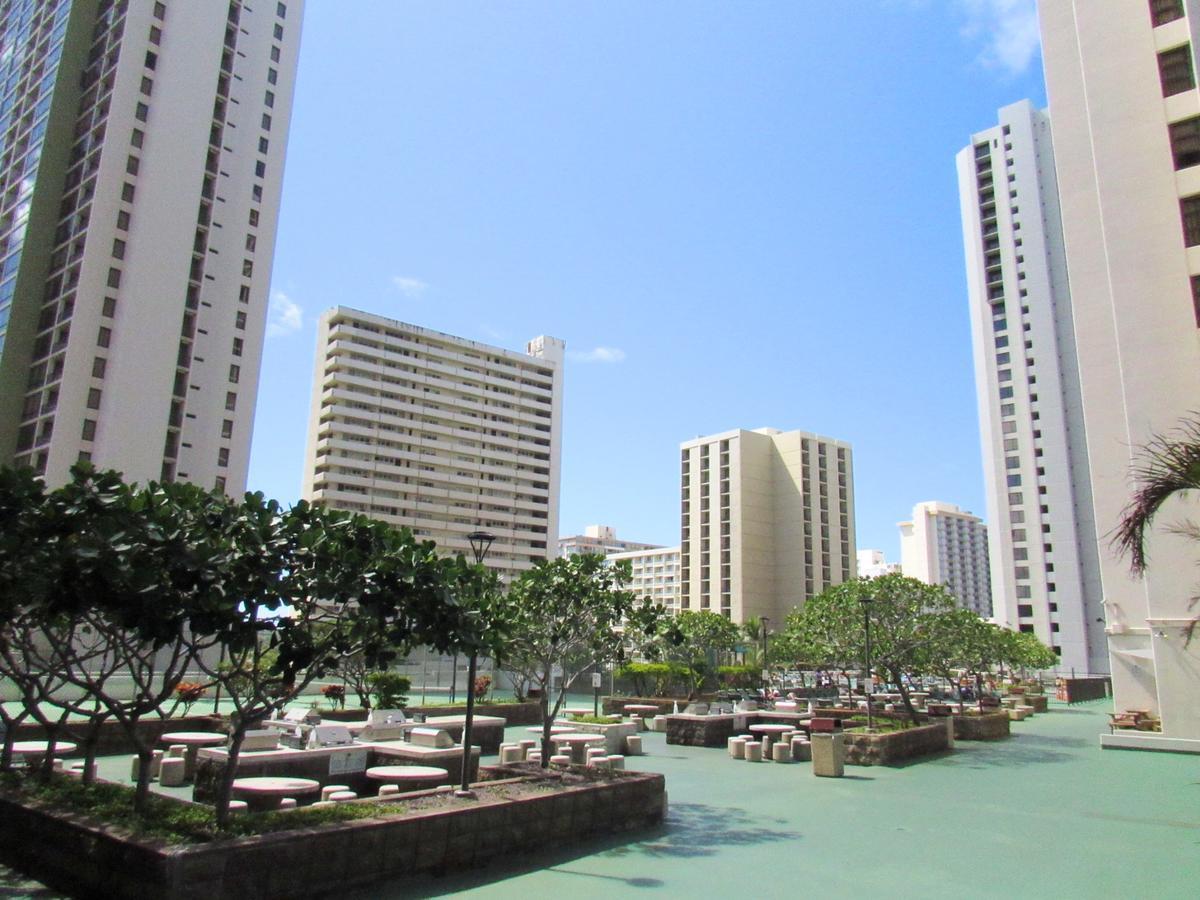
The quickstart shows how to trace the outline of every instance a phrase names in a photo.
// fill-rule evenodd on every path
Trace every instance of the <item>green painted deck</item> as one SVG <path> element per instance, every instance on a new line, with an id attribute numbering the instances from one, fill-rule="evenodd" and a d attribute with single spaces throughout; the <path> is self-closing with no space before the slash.
<path id="1" fill-rule="evenodd" d="M 1013 737 L 998 743 L 959 742 L 955 753 L 897 768 L 848 768 L 844 779 L 815 779 L 808 764 L 756 764 L 730 760 L 724 750 L 666 746 L 663 734 L 645 735 L 646 756 L 628 760 L 632 767 L 666 774 L 671 807 L 665 828 L 633 840 L 605 840 L 562 854 L 517 859 L 512 866 L 418 881 L 392 893 L 378 889 L 360 897 L 434 896 L 455 893 L 502 898 L 649 896 L 704 898 L 770 898 L 787 896 L 964 898 L 1200 897 L 1200 756 L 1098 749 L 1098 734 L 1105 729 L 1110 701 L 1072 706 L 1053 704 L 1050 712 L 1013 725 Z"/>

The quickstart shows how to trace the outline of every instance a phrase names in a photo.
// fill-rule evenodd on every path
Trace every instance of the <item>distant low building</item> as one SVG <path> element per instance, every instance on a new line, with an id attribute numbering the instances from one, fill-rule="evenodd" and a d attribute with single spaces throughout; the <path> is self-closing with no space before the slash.
<path id="1" fill-rule="evenodd" d="M 649 549 L 661 549 L 662 545 L 617 539 L 615 528 L 605 525 L 590 525 L 585 528 L 584 534 L 559 538 L 558 545 L 559 556 L 564 557 L 580 554 L 597 554 L 607 555 L 629 551 Z"/>
<path id="2" fill-rule="evenodd" d="M 858 577 L 877 577 L 887 574 L 897 574 L 902 572 L 901 564 L 896 562 L 886 562 L 884 551 L 875 549 L 864 549 L 856 551 Z"/>

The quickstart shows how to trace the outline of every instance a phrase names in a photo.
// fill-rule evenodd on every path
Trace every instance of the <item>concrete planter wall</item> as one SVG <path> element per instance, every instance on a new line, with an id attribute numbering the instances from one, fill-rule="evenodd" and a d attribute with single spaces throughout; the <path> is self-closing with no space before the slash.
<path id="1" fill-rule="evenodd" d="M 624 706 L 628 704 L 651 705 L 658 707 L 658 715 L 665 715 L 673 712 L 676 704 L 680 710 L 684 709 L 690 701 L 683 697 L 677 698 L 618 696 L 605 696 L 601 701 L 603 714 L 616 714 L 623 713 Z"/>
<path id="2" fill-rule="evenodd" d="M 168 719 L 148 718 L 138 723 L 137 732 L 152 745 L 156 744 L 160 735 L 167 732 L 190 731 L 224 731 L 224 722 L 220 717 L 209 715 L 193 715 Z M 107 721 L 100 726 L 97 747 L 97 755 L 106 756 L 135 752 L 134 746 L 121 726 L 115 721 Z M 46 730 L 36 723 L 23 723 L 15 729 L 14 741 L 43 740 L 47 738 Z M 59 740 L 75 740 L 64 732 L 59 732 Z M 203 701 L 196 706 L 204 706 Z"/>
<path id="3" fill-rule="evenodd" d="M 1010 733 L 1010 719 L 1006 710 L 973 715 L 953 715 L 954 729 L 954 736 L 956 740 L 998 740 L 1008 737 Z"/>
<path id="4" fill-rule="evenodd" d="M 474 708 L 474 713 L 482 716 L 492 716 L 505 718 L 508 726 L 521 725 L 535 725 L 541 723 L 540 707 L 536 701 L 521 703 L 477 703 Z M 359 707 L 349 707 L 338 710 L 322 710 L 322 718 L 331 721 L 364 721 L 367 717 L 367 711 Z M 410 706 L 405 709 L 407 714 L 421 713 L 427 716 L 465 715 L 465 706 L 429 706 Z"/>
<path id="5" fill-rule="evenodd" d="M 336 895 L 348 890 L 400 884 L 406 877 L 485 865 L 493 858 L 552 848 L 556 851 L 592 837 L 652 827 L 662 822 L 666 804 L 665 781 L 662 775 L 622 771 L 592 774 L 594 780 L 512 800 L 485 798 L 450 809 L 414 811 L 411 815 L 316 826 L 261 836 L 179 847 L 122 837 L 87 819 L 53 814 L 0 796 L 0 855 L 4 862 L 53 887 L 73 895 L 144 900 L 294 898 Z"/>
<path id="6" fill-rule="evenodd" d="M 846 764 L 859 766 L 888 765 L 902 761 L 940 753 L 949 749 L 949 736 L 946 726 L 940 722 L 935 724 L 920 726 L 899 731 L 880 734 L 845 733 Z"/>

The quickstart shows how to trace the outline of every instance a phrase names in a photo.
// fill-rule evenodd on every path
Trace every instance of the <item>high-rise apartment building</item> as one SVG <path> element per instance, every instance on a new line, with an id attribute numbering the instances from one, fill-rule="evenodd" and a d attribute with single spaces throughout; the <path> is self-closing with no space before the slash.
<path id="1" fill-rule="evenodd" d="M 1195 503 L 1180 499 L 1164 507 L 1148 543 L 1150 568 L 1145 578 L 1131 578 L 1128 559 L 1117 554 L 1110 539 L 1133 490 L 1130 471 L 1139 447 L 1200 407 L 1200 98 L 1196 78 L 1200 7 L 1192 0 L 1112 0 L 1102 3 L 1040 3 L 1043 55 L 1054 132 L 1055 158 L 1095 514 L 1098 552 L 1116 709 L 1152 709 L 1161 715 L 1162 734 L 1121 732 L 1102 736 L 1102 743 L 1200 751 L 1200 640 L 1194 640 L 1197 544 L 1164 526 L 1195 517 Z"/>
<path id="2" fill-rule="evenodd" d="M 751 431 L 738 429 L 681 443 L 681 507 L 680 608 L 717 612 L 738 623 L 763 615 L 780 624 L 786 614 L 826 588 L 854 577 L 855 544 L 852 454 L 848 443 L 803 432 L 764 428 Z"/>
<path id="3" fill-rule="evenodd" d="M 631 565 L 632 579 L 627 588 L 639 597 L 647 597 L 673 615 L 679 611 L 679 569 L 680 547 L 663 548 L 659 547 L 609 553 L 607 559 L 612 562 L 628 561 Z"/>
<path id="4" fill-rule="evenodd" d="M 245 483 L 304 0 L 247 4 L 238 0 L 12 0 L 0 6 L 0 247 L 0 462 L 31 466 L 53 485 L 67 480 L 69 467 L 80 459 L 123 471 L 129 480 L 180 479 L 239 494 Z"/>
<path id="5" fill-rule="evenodd" d="M 1082 673 L 1108 671 L 1102 623 L 1094 521 L 1068 280 L 1060 217 L 1050 116 L 1024 101 L 1000 109 L 998 125 L 975 134 L 957 160 L 990 538 L 991 600 L 996 620 L 1007 627 L 1031 632 L 1061 655 L 1062 666 Z"/>
<path id="6" fill-rule="evenodd" d="M 634 550 L 659 549 L 661 545 L 623 540 L 617 537 L 615 528 L 604 525 L 590 525 L 585 527 L 584 534 L 559 538 L 558 545 L 559 556 L 566 557 L 579 554 L 598 554 L 606 555 Z"/>
<path id="7" fill-rule="evenodd" d="M 934 501 L 918 503 L 914 508 L 911 521 L 899 523 L 901 546 L 901 569 L 904 575 L 933 585 L 944 585 L 955 598 L 958 605 L 986 618 L 992 615 L 992 599 L 988 555 L 988 529 L 978 517 L 951 504 Z"/>
<path id="8" fill-rule="evenodd" d="M 305 499 L 333 508 L 358 512 L 412 530 L 417 538 L 436 541 L 441 552 L 471 554 L 468 534 L 481 528 L 496 535 L 487 558 L 489 567 L 508 577 L 530 568 L 537 560 L 555 557 L 559 495 L 564 342 L 550 337 L 533 338 L 524 354 L 467 340 L 368 313 L 337 306 L 320 317 L 303 492 Z"/>

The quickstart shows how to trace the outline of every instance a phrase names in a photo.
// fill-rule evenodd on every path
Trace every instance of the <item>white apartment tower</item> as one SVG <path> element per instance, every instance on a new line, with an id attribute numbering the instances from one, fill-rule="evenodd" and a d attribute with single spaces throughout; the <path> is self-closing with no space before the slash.
<path id="1" fill-rule="evenodd" d="M 36 0 L 9 0 L 0 6 L 0 247 L 0 463 L 30 466 L 52 485 L 63 483 L 77 459 L 121 470 L 130 481 L 185 480 L 238 495 L 245 485 L 304 0 Z"/>
<path id="2" fill-rule="evenodd" d="M 784 432 L 766 427 L 751 431 L 738 429 L 681 443 L 680 609 L 713 610 L 740 624 L 752 617 L 764 617 L 781 624 L 786 614 L 826 588 L 854 577 L 855 544 L 852 454 L 848 443 L 799 431 Z"/>
<path id="3" fill-rule="evenodd" d="M 1162 733 L 1103 735 L 1102 743 L 1200 751 L 1200 640 L 1194 639 L 1197 543 L 1165 527 L 1197 516 L 1195 500 L 1179 499 L 1164 507 L 1149 541 L 1149 570 L 1145 578 L 1131 578 L 1128 559 L 1118 555 L 1109 541 L 1133 490 L 1130 471 L 1139 447 L 1200 407 L 1200 100 L 1196 79 L 1200 5 L 1194 0 L 1108 0 L 1102 3 L 1043 2 L 1040 6 L 1044 65 L 1054 131 L 1055 157 L 1095 513 L 1098 552 L 1116 709 L 1153 709 L 1161 716 Z"/>
<path id="4" fill-rule="evenodd" d="M 955 598 L 958 605 L 983 617 L 992 617 L 993 607 L 988 555 L 988 529 L 978 517 L 951 504 L 934 501 L 918 503 L 914 508 L 911 521 L 899 523 L 901 546 L 901 570 L 904 575 L 934 585 L 944 585 Z"/>
<path id="5" fill-rule="evenodd" d="M 533 338 L 524 354 L 463 339 L 368 313 L 337 306 L 320 317 L 303 492 L 305 499 L 336 509 L 358 512 L 412 530 L 417 538 L 436 541 L 442 553 L 471 555 L 468 534 L 481 528 L 497 535 L 486 560 L 490 568 L 510 577 L 556 554 L 560 471 L 563 364 L 564 342 L 550 337 Z"/>
<path id="6" fill-rule="evenodd" d="M 1049 115 L 1024 101 L 1000 109 L 998 125 L 974 135 L 957 160 L 990 538 L 992 605 L 996 620 L 1007 627 L 1031 632 L 1061 655 L 1062 666 L 1079 674 L 1108 672 L 1102 628 L 1095 531 L 1072 320 Z"/>
<path id="7" fill-rule="evenodd" d="M 673 615 L 679 611 L 679 571 L 680 547 L 665 548 L 658 547 L 609 553 L 607 559 L 612 562 L 628 561 L 631 565 L 632 579 L 627 589 L 633 592 L 639 597 L 647 597 Z"/>

